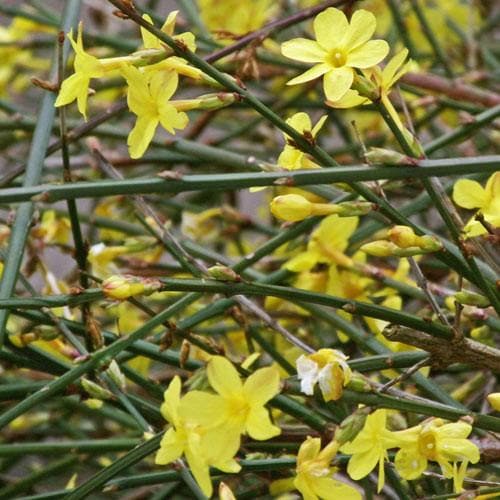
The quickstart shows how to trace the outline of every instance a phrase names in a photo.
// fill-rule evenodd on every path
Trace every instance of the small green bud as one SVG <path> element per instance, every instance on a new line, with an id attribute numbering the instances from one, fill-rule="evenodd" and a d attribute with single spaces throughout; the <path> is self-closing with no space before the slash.
<path id="1" fill-rule="evenodd" d="M 401 153 L 391 150 L 383 148 L 371 147 L 364 155 L 367 162 L 371 164 L 399 165 L 415 165 L 415 160 Z"/>
<path id="2" fill-rule="evenodd" d="M 208 273 L 211 278 L 222 281 L 239 282 L 241 281 L 241 276 L 239 275 L 229 267 L 222 265 L 214 265 L 208 269 Z"/>
<path id="3" fill-rule="evenodd" d="M 365 407 L 355 411 L 355 412 L 341 422 L 335 433 L 335 440 L 341 445 L 342 445 L 355 439 L 355 438 L 364 426 L 367 416 L 371 413 L 371 408 Z"/>
<path id="4" fill-rule="evenodd" d="M 490 303 L 489 299 L 482 295 L 468 291 L 464 290 L 454 294 L 454 297 L 457 302 L 463 305 L 469 305 L 478 307 L 483 308 L 489 307 Z"/>
<path id="5" fill-rule="evenodd" d="M 333 206 L 337 206 L 338 210 L 333 213 L 338 213 L 339 217 L 344 217 L 357 216 L 364 215 L 374 210 L 374 206 L 371 202 L 363 201 L 354 201 L 352 202 L 343 202 L 336 205 L 330 205 Z"/>
<path id="6" fill-rule="evenodd" d="M 119 366 L 115 360 L 112 360 L 106 372 L 117 386 L 123 391 L 126 387 L 126 380 Z"/>
<path id="7" fill-rule="evenodd" d="M 372 391 L 372 388 L 367 379 L 362 375 L 358 373 L 354 372 L 347 386 L 347 389 L 357 392 L 362 392 L 364 393 Z"/>
<path id="8" fill-rule="evenodd" d="M 94 382 L 85 378 L 81 378 L 81 384 L 84 390 L 93 398 L 101 400 L 107 400 L 114 399 L 114 395 L 110 391 L 106 389 Z"/>

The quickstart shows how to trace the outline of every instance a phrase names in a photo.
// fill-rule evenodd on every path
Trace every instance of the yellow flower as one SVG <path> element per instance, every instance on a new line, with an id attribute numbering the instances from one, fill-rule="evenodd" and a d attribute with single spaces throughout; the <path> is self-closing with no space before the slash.
<path id="1" fill-rule="evenodd" d="M 367 417 L 363 428 L 352 441 L 341 446 L 340 451 L 347 454 L 352 455 L 348 463 L 347 472 L 352 479 L 358 480 L 366 476 L 376 467 L 377 463 L 379 467 L 378 486 L 378 493 L 382 488 L 385 481 L 384 461 L 387 459 L 387 449 L 398 446 L 398 442 L 395 434 L 386 428 L 387 411 L 383 409 L 374 412 Z"/>
<path id="2" fill-rule="evenodd" d="M 259 28 L 273 15 L 276 10 L 276 3 L 272 0 L 254 0 L 250 2 L 242 2 L 239 0 L 199 0 L 198 4 L 203 22 L 209 30 L 219 32 L 222 38 L 230 38 L 236 35 L 243 35 Z"/>
<path id="3" fill-rule="evenodd" d="M 349 238 L 357 228 L 358 222 L 358 217 L 340 217 L 337 215 L 330 215 L 323 220 L 319 226 L 312 234 L 306 251 L 299 254 L 286 263 L 284 267 L 290 271 L 294 272 L 309 271 L 318 263 L 336 265 L 349 266 L 352 262 L 350 258 L 343 253 L 347 248 Z"/>
<path id="4" fill-rule="evenodd" d="M 120 69 L 127 81 L 128 87 L 127 101 L 130 111 L 137 115 L 137 120 L 133 129 L 129 134 L 127 142 L 131 158 L 139 158 L 143 155 L 152 139 L 159 123 L 168 131 L 174 134 L 176 129 L 182 129 L 188 124 L 188 118 L 186 114 L 179 111 L 168 101 L 178 87 L 178 75 L 175 71 L 167 72 L 159 71 L 143 73 L 138 69 L 129 65 L 125 65 Z"/>
<path id="5" fill-rule="evenodd" d="M 321 451 L 321 439 L 308 436 L 306 440 L 301 444 L 297 458 L 297 475 L 293 483 L 296 488 L 303 496 L 305 500 L 328 499 L 332 499 L 357 500 L 362 498 L 360 494 L 357 490 L 350 486 L 334 479 L 332 477 L 336 469 L 329 466 L 338 449 L 338 442 L 332 441 Z"/>
<path id="6" fill-rule="evenodd" d="M 34 229 L 34 235 L 37 237 L 42 238 L 45 243 L 50 244 L 68 244 L 70 239 L 71 227 L 70 220 L 66 217 L 58 217 L 54 210 L 48 210 L 43 213 L 39 227 Z"/>
<path id="7" fill-rule="evenodd" d="M 314 168 L 319 168 L 319 166 L 309 159 L 305 153 L 292 145 L 287 143 L 278 158 L 277 164 L 287 170 L 292 170 Z M 327 119 L 326 115 L 320 118 L 314 127 L 313 127 L 309 116 L 305 112 L 300 112 L 295 114 L 286 120 L 286 123 L 302 134 L 306 134 L 313 138 L 315 138 Z M 290 138 L 284 133 L 285 141 Z"/>
<path id="8" fill-rule="evenodd" d="M 413 62 L 410 60 L 405 63 L 409 51 L 405 48 L 392 57 L 382 70 L 378 65 L 363 71 L 363 74 L 375 84 L 379 92 L 381 100 L 389 111 L 392 117 L 402 129 L 402 125 L 398 115 L 391 103 L 388 96 L 394 85 L 403 75 L 409 71 Z M 369 103 L 369 99 L 360 95 L 356 90 L 350 89 L 338 100 L 334 101 L 327 100 L 327 104 L 332 107 L 343 109 Z"/>
<path id="9" fill-rule="evenodd" d="M 163 436 L 160 446 L 155 458 L 155 464 L 165 465 L 178 459 L 184 454 L 193 475 L 203 492 L 209 498 L 212 494 L 212 486 L 209 474 L 209 466 L 212 465 L 225 472 L 237 472 L 242 468 L 233 459 L 234 451 L 220 446 L 212 446 L 214 440 L 212 435 L 210 440 L 206 430 L 189 420 L 184 419 L 179 412 L 182 401 L 180 397 L 181 387 L 180 377 L 175 376 L 164 394 L 164 402 L 161 407 L 161 412 L 164 418 L 172 425 Z M 222 438 L 218 442 L 225 442 Z"/>
<path id="10" fill-rule="evenodd" d="M 487 399 L 490 405 L 495 411 L 500 412 L 500 392 L 496 392 L 498 393 L 490 393 L 487 397 Z"/>
<path id="11" fill-rule="evenodd" d="M 60 91 L 55 103 L 56 107 L 67 105 L 76 99 L 80 113 L 87 119 L 87 99 L 90 80 L 93 78 L 103 77 L 105 71 L 99 60 L 95 57 L 85 52 L 82 39 L 82 23 L 79 23 L 77 39 L 76 43 L 73 38 L 73 33 L 71 29 L 68 37 L 75 52 L 74 67 L 75 73 L 63 81 Z"/>
<path id="12" fill-rule="evenodd" d="M 445 477 L 454 479 L 455 491 L 460 491 L 467 463 L 477 463 L 480 457 L 479 450 L 475 444 L 466 439 L 472 429 L 471 425 L 464 422 L 446 423 L 441 419 L 435 418 L 421 425 L 402 431 L 394 433 L 396 437 L 401 436 L 407 438 L 405 443 L 397 453 L 395 459 L 395 468 L 404 479 L 417 479 L 427 467 L 428 461 L 433 461 L 439 464 Z M 457 462 L 462 462 L 461 466 L 457 469 Z"/>
<path id="13" fill-rule="evenodd" d="M 371 13 L 362 9 L 355 12 L 349 23 L 344 13 L 336 8 L 328 8 L 317 16 L 314 21 L 314 29 L 316 41 L 303 38 L 298 38 L 285 42 L 282 46 L 282 54 L 287 57 L 304 62 L 317 64 L 301 75 L 289 81 L 288 85 L 304 83 L 324 75 L 323 84 L 325 94 L 328 100 L 336 101 L 343 97 L 350 88 L 353 82 L 356 68 L 362 69 L 371 67 L 377 64 L 387 55 L 389 48 L 387 42 L 380 40 L 370 40 L 376 28 L 376 17 Z"/>
<path id="14" fill-rule="evenodd" d="M 453 199 L 456 204 L 467 209 L 473 209 L 477 208 L 487 222 L 496 228 L 500 226 L 500 172 L 496 172 L 489 177 L 484 189 L 477 181 L 466 179 L 460 179 L 455 183 L 453 191 Z M 487 232 L 486 228 L 478 221 L 473 216 L 464 227 L 467 237 L 478 236 Z"/>
<path id="15" fill-rule="evenodd" d="M 279 373 L 274 366 L 256 370 L 243 384 L 234 366 L 226 358 L 219 356 L 213 356 L 207 366 L 207 373 L 210 384 L 217 394 L 211 394 L 199 391 L 191 391 L 183 399 L 180 412 L 183 417 L 208 428 L 213 428 L 219 435 L 219 441 L 223 441 L 228 448 L 239 448 L 241 434 L 247 434 L 257 440 L 266 440 L 281 434 L 281 429 L 271 423 L 268 411 L 264 405 L 279 392 Z"/>
<path id="16" fill-rule="evenodd" d="M 348 384 L 352 375 L 352 371 L 346 362 L 348 357 L 338 350 L 324 348 L 310 355 L 301 355 L 296 362 L 298 378 L 301 382 L 301 391 L 307 395 L 313 395 L 315 383 L 318 383 L 325 401 L 330 401 L 339 399 L 342 394 L 342 388 Z"/>

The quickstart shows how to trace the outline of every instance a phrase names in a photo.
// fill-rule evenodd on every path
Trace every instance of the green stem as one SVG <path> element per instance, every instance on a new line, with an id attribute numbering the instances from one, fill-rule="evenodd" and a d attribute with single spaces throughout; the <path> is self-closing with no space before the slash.
<path id="1" fill-rule="evenodd" d="M 359 166 L 339 167 L 332 169 L 245 173 L 213 174 L 199 174 L 187 175 L 178 180 L 166 180 L 158 178 L 142 178 L 88 182 L 79 182 L 61 185 L 53 184 L 3 189 L 0 195 L 0 203 L 4 204 L 27 201 L 35 197 L 44 202 L 53 202 L 61 200 L 87 198 L 96 198 L 105 196 L 162 193 L 178 193 L 192 191 L 225 191 L 229 189 L 239 189 L 262 186 L 271 186 L 281 184 L 294 187 L 341 182 L 360 182 L 385 179 L 424 179 L 428 177 L 434 177 L 480 173 L 495 172 L 500 161 L 500 156 L 495 155 L 476 158 L 460 158 L 433 160 L 421 160 L 418 167 L 400 166 L 373 167 Z"/>

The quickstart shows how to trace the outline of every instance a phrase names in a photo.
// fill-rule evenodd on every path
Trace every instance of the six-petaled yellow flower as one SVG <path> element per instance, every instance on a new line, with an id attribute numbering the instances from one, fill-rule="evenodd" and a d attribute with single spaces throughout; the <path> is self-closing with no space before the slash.
<path id="1" fill-rule="evenodd" d="M 221 446 L 224 442 L 196 423 L 188 419 L 183 418 L 179 411 L 181 403 L 181 382 L 177 375 L 170 384 L 164 395 L 164 401 L 161 407 L 161 412 L 163 416 L 172 426 L 168 429 L 163 437 L 154 462 L 160 465 L 166 465 L 178 459 L 184 454 L 192 473 L 205 495 L 212 496 L 212 486 L 209 474 L 209 466 L 211 465 L 225 472 L 235 473 L 239 471 L 241 467 L 233 459 L 234 452 L 227 447 Z"/>
<path id="2" fill-rule="evenodd" d="M 371 13 L 362 9 L 356 11 L 349 22 L 341 10 L 334 8 L 328 8 L 317 16 L 314 20 L 314 32 L 317 40 L 301 38 L 293 39 L 282 44 L 282 54 L 289 58 L 308 63 L 316 63 L 313 67 L 288 82 L 289 85 L 304 83 L 322 76 L 325 95 L 329 101 L 337 101 L 345 95 L 352 85 L 356 69 L 363 69 L 371 67 L 379 63 L 389 53 L 389 46 L 385 40 L 370 40 L 376 28 L 376 17 Z"/>
<path id="3" fill-rule="evenodd" d="M 130 110 L 137 115 L 137 121 L 128 138 L 129 151 L 131 158 L 138 158 L 143 155 L 152 139 L 159 123 L 170 133 L 175 133 L 175 129 L 182 129 L 188 124 L 188 117 L 184 112 L 180 112 L 168 101 L 177 89 L 178 81 L 178 76 L 175 71 L 165 72 L 158 71 L 152 72 L 142 72 L 134 66 L 124 65 L 121 70 L 122 74 L 126 78 L 128 86 L 127 102 Z"/>
<path id="4" fill-rule="evenodd" d="M 261 440 L 267 440 L 282 433 L 280 428 L 272 424 L 265 404 L 279 392 L 280 384 L 278 370 L 274 367 L 268 367 L 259 369 L 249 376 L 243 384 L 238 373 L 230 361 L 220 356 L 214 356 L 207 365 L 207 373 L 210 384 L 217 394 L 211 394 L 200 391 L 190 391 L 183 399 L 181 406 L 181 415 L 185 418 L 193 421 L 204 427 L 216 429 L 224 436 L 224 446 L 231 449 L 239 449 L 241 434 L 247 434 L 254 439 Z"/>

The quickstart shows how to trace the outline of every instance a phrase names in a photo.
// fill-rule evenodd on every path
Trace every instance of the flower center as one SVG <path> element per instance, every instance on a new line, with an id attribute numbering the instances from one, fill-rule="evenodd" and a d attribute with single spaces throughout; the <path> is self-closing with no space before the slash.
<path id="1" fill-rule="evenodd" d="M 435 461 L 437 452 L 435 436 L 430 432 L 422 432 L 419 438 L 419 449 L 420 453 L 428 459 Z"/>
<path id="2" fill-rule="evenodd" d="M 338 68 L 344 66 L 346 62 L 346 56 L 344 52 L 339 49 L 335 49 L 329 53 L 328 58 L 328 62 L 333 66 Z"/>
<path id="3" fill-rule="evenodd" d="M 229 413 L 229 418 L 233 421 L 240 422 L 240 423 L 245 421 L 247 417 L 250 410 L 250 407 L 247 401 L 241 397 L 235 397 L 230 400 L 228 411 Z"/>

